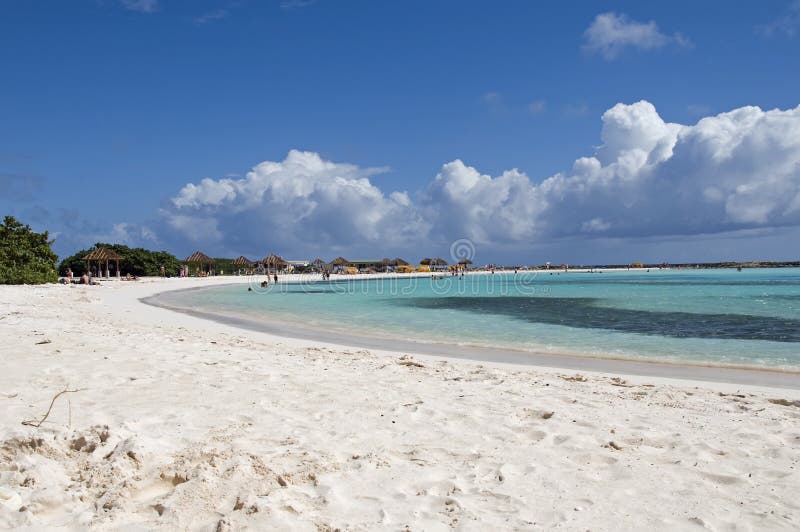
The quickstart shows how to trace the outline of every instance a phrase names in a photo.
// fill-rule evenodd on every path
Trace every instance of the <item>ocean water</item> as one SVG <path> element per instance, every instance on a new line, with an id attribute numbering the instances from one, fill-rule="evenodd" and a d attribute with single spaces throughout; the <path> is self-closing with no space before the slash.
<path id="1" fill-rule="evenodd" d="M 216 286 L 205 289 L 170 292 L 160 296 L 163 304 L 268 323 L 274 331 L 282 326 L 311 331 L 329 331 L 356 336 L 513 349 L 541 353 L 756 366 L 800 369 L 800 269 L 788 269 L 607 271 L 603 273 L 530 272 L 471 275 L 463 277 L 387 279 L 364 278 L 272 285 L 266 290 L 259 287 L 260 278 L 254 279 L 252 293 L 243 285 Z"/>

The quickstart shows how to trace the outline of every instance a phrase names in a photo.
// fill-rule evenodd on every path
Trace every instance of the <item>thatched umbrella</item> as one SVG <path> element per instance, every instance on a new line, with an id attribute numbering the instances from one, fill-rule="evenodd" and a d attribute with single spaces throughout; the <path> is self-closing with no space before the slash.
<path id="1" fill-rule="evenodd" d="M 311 263 L 312 267 L 316 269 L 316 270 L 323 271 L 327 269 L 327 264 L 320 258 L 315 258 Z"/>
<path id="2" fill-rule="evenodd" d="M 339 271 L 350 265 L 350 261 L 349 261 L 343 257 L 339 256 L 331 261 L 328 265 L 328 269 L 331 271 Z"/>
<path id="3" fill-rule="evenodd" d="M 254 262 L 243 256 L 239 256 L 239 257 L 230 262 L 232 266 L 236 266 L 243 267 L 246 271 L 250 271 L 254 268 L 255 264 Z M 239 271 L 241 273 L 241 267 Z"/>
<path id="4" fill-rule="evenodd" d="M 215 262 L 212 258 L 199 251 L 196 251 L 184 260 L 185 263 L 192 264 L 197 264 L 198 272 L 203 271 L 203 267 L 207 265 L 208 266 L 208 270 L 209 274 L 211 269 Z"/>
<path id="5" fill-rule="evenodd" d="M 431 265 L 440 266 L 445 266 L 448 264 L 444 259 L 440 258 L 436 258 L 431 261 Z"/>
<path id="6" fill-rule="evenodd" d="M 231 263 L 232 265 L 239 266 L 245 266 L 250 267 L 254 266 L 254 262 L 250 260 L 243 256 L 239 256 L 238 258 L 234 259 Z"/>
<path id="7" fill-rule="evenodd" d="M 431 265 L 432 263 L 432 259 L 430 258 L 425 258 L 420 261 L 421 266 L 422 265 Z"/>
<path id="8" fill-rule="evenodd" d="M 405 266 L 410 264 L 404 260 L 400 258 L 395 258 L 395 260 L 394 261 L 397 266 Z"/>
<path id="9" fill-rule="evenodd" d="M 465 258 L 465 259 L 460 260 L 458 264 L 466 266 L 467 265 L 471 265 L 472 263 L 473 262 L 469 259 Z"/>
<path id="10" fill-rule="evenodd" d="M 284 259 L 277 255 L 273 253 L 266 257 L 261 261 L 266 267 L 276 269 L 276 271 L 278 267 L 289 265 Z"/>
<path id="11" fill-rule="evenodd" d="M 105 277 L 109 279 L 109 261 L 112 260 L 116 262 L 116 276 L 119 277 L 120 275 L 119 261 L 123 258 L 115 252 L 104 247 L 99 247 L 83 257 L 87 264 L 87 271 L 90 271 L 90 263 L 93 261 L 97 261 L 98 265 L 98 275 L 105 271 Z M 105 270 L 102 269 L 103 262 L 105 262 Z"/>

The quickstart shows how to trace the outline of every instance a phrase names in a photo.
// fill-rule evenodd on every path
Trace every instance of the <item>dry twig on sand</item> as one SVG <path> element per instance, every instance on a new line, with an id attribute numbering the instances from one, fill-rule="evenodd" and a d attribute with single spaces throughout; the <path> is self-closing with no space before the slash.
<path id="1" fill-rule="evenodd" d="M 74 393 L 86 390 L 84 389 L 69 389 L 65 388 L 65 389 L 58 393 L 54 396 L 47 411 L 41 420 L 27 420 L 22 422 L 23 425 L 31 426 L 35 427 L 39 427 L 46 421 L 50 414 L 57 399 L 62 395 L 69 393 Z M 70 412 L 70 418 L 71 416 L 71 410 Z"/>

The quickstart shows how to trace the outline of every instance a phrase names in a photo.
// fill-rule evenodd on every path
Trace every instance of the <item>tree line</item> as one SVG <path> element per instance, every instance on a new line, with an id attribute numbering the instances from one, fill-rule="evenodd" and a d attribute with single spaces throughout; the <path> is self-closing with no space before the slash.
<path id="1" fill-rule="evenodd" d="M 114 244 L 98 242 L 91 248 L 82 250 L 62 260 L 58 268 L 58 275 L 67 275 L 67 268 L 71 269 L 74 274 L 80 275 L 87 270 L 87 265 L 83 257 L 93 250 L 102 247 L 114 252 L 121 256 L 120 265 L 120 272 L 137 276 L 160 276 L 162 266 L 168 275 L 176 275 L 182 263 L 173 255 L 165 251 L 153 251 L 142 248 L 133 248 L 120 244 Z"/>
<path id="2" fill-rule="evenodd" d="M 165 251 L 153 251 L 142 248 L 132 248 L 121 244 L 99 243 L 89 249 L 81 250 L 58 263 L 58 257 L 51 248 L 53 242 L 47 231 L 40 233 L 32 230 L 30 226 L 22 223 L 11 216 L 6 216 L 0 226 L 0 284 L 39 284 L 56 282 L 59 275 L 66 275 L 69 268 L 77 277 L 87 270 L 87 264 L 84 258 L 89 252 L 102 246 L 121 255 L 120 272 L 138 276 L 159 276 L 162 270 L 169 275 L 176 275 L 182 264 L 175 256 Z"/>

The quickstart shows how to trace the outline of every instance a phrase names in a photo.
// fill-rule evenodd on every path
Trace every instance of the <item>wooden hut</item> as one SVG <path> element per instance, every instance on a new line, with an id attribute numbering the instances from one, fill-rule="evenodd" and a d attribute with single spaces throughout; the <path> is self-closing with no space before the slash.
<path id="1" fill-rule="evenodd" d="M 231 262 L 231 266 L 238 267 L 240 274 L 243 269 L 247 272 L 252 272 L 253 268 L 255 267 L 255 263 L 243 256 L 239 256 Z"/>
<path id="2" fill-rule="evenodd" d="M 87 271 L 91 271 L 91 266 L 93 262 L 97 262 L 97 271 L 98 277 L 106 276 L 107 280 L 110 276 L 109 269 L 109 261 L 115 261 L 115 271 L 118 278 L 120 277 L 120 269 L 119 262 L 123 258 L 115 252 L 104 247 L 99 247 L 83 257 L 87 264 Z"/>
<path id="3" fill-rule="evenodd" d="M 435 258 L 431 260 L 430 265 L 433 270 L 444 270 L 447 268 L 448 262 L 441 258 Z"/>
<path id="4" fill-rule="evenodd" d="M 235 266 L 236 266 L 252 268 L 255 264 L 254 262 L 250 260 L 243 256 L 239 256 L 239 257 L 235 259 L 230 263 Z"/>
<path id="5" fill-rule="evenodd" d="M 184 262 L 190 265 L 195 265 L 197 274 L 199 276 L 205 276 L 210 274 L 215 262 L 212 258 L 197 250 L 196 252 L 187 257 Z"/>
<path id="6" fill-rule="evenodd" d="M 264 258 L 261 262 L 269 272 L 270 269 L 277 272 L 279 268 L 280 269 L 284 268 L 289 264 L 284 259 L 277 255 L 273 253 Z"/>
<path id="7" fill-rule="evenodd" d="M 345 258 L 340 256 L 332 260 L 329 264 L 331 271 L 339 271 L 344 270 L 351 263 Z"/>
<path id="8" fill-rule="evenodd" d="M 321 258 L 317 258 L 313 260 L 311 264 L 314 269 L 320 271 L 324 271 L 328 269 L 326 264 Z"/>

